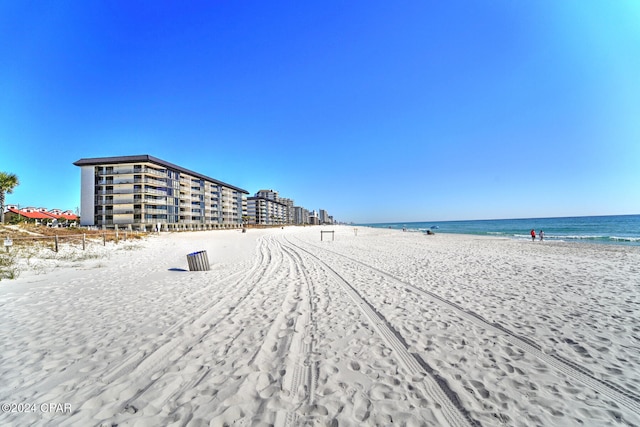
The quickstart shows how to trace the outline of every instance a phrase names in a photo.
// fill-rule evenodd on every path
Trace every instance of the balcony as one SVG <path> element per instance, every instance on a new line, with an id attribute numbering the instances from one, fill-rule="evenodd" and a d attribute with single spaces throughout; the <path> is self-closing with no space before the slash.
<path id="1" fill-rule="evenodd" d="M 117 169 L 115 170 L 102 170 L 97 172 L 98 177 L 99 176 L 103 176 L 122 175 L 127 175 L 136 173 L 140 173 L 136 171 L 135 173 L 133 169 Z"/>
<path id="2" fill-rule="evenodd" d="M 142 208 L 134 209 L 134 213 L 137 214 L 146 214 L 163 215 L 167 215 L 168 213 L 169 212 L 165 209 L 161 209 L 149 207 L 144 207 Z"/>
<path id="3" fill-rule="evenodd" d="M 119 189 L 115 190 L 100 190 L 96 192 L 96 195 L 121 195 L 134 194 L 134 191 L 131 189 Z"/>
<path id="4" fill-rule="evenodd" d="M 162 196 L 166 197 L 168 195 L 166 191 L 157 190 L 155 189 L 145 188 L 143 189 L 135 189 L 134 192 L 136 194 L 150 194 Z"/>
<path id="5" fill-rule="evenodd" d="M 112 205 L 135 204 L 139 205 L 141 204 L 158 205 L 162 206 L 166 205 L 166 199 L 159 200 L 157 199 L 151 199 L 147 198 L 143 199 L 119 198 L 114 199 L 99 199 L 95 200 L 95 206 L 108 206 Z M 99 207 L 98 210 L 102 210 Z"/>
<path id="6" fill-rule="evenodd" d="M 115 185 L 128 185 L 132 184 L 137 181 L 130 179 L 120 179 L 116 181 L 112 180 L 103 179 L 99 179 L 96 184 L 97 185 L 103 185 L 101 186 L 110 185 L 108 186 Z"/>
<path id="7" fill-rule="evenodd" d="M 163 178 L 167 176 L 166 171 L 163 171 L 144 167 L 146 168 L 120 168 L 112 170 L 102 170 L 97 172 L 97 176 L 125 175 L 138 174 L 155 175 L 153 176 L 163 177 Z"/>
<path id="8" fill-rule="evenodd" d="M 114 209 L 110 210 L 106 210 L 99 212 L 100 214 L 109 215 L 130 215 L 134 213 L 134 209 Z"/>
<path id="9" fill-rule="evenodd" d="M 160 187 L 168 187 L 167 182 L 162 180 L 150 178 L 135 178 L 133 183 L 143 183 L 152 185 Z"/>
<path id="10" fill-rule="evenodd" d="M 129 194 L 151 194 L 166 197 L 168 196 L 167 192 L 155 189 L 148 188 L 136 189 L 129 188 L 127 189 L 103 190 L 96 191 L 96 195 L 108 195 Z"/>
<path id="11" fill-rule="evenodd" d="M 132 204 L 134 203 L 134 199 L 118 199 L 116 200 L 100 200 L 96 201 L 97 206 L 98 205 L 102 205 L 106 206 L 115 205 L 128 204 Z M 135 203 L 140 203 L 140 201 L 136 199 Z"/>

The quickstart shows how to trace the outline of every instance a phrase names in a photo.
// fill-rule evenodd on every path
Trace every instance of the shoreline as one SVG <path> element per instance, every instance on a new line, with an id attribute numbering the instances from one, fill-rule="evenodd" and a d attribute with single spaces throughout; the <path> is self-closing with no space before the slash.
<path id="1" fill-rule="evenodd" d="M 609 238 L 603 238 L 599 236 L 560 236 L 545 234 L 544 239 L 541 243 L 550 243 L 557 244 L 561 243 L 570 244 L 608 246 L 619 246 L 640 248 L 640 240 L 635 238 L 619 237 L 613 236 Z M 516 241 L 527 241 L 531 242 L 531 237 L 525 234 L 517 235 L 505 235 L 501 233 L 483 233 L 443 232 L 435 229 L 434 235 L 454 235 L 471 236 L 493 238 L 498 238 Z M 422 229 L 406 229 L 406 233 L 412 233 L 427 234 Z M 360 227 L 366 227 L 376 229 L 384 229 L 403 232 L 403 229 L 391 228 L 393 229 L 368 226 L 357 226 Z M 538 235 L 535 242 L 540 242 Z"/>
<path id="2" fill-rule="evenodd" d="M 432 236 L 364 226 L 321 226 L 302 228 L 176 233 L 164 233 L 137 242 L 134 249 L 109 248 L 111 254 L 54 267 L 52 271 L 0 282 L 0 345 L 9 350 L 2 353 L 0 401 L 70 404 L 69 413 L 1 413 L 0 422 L 10 424 L 159 424 L 286 423 L 345 424 L 468 425 L 469 419 L 488 426 L 498 421 L 511 425 L 640 424 L 640 404 L 626 396 L 640 396 L 640 361 L 635 343 L 640 321 L 636 315 L 640 296 L 633 283 L 640 283 L 640 250 L 629 246 L 526 242 L 488 236 L 437 233 Z M 187 272 L 186 254 L 206 249 L 211 271 Z M 319 230 L 334 230 L 335 240 L 321 242 Z"/>
<path id="3" fill-rule="evenodd" d="M 377 228 L 404 229 L 423 232 L 434 227 L 439 227 L 435 231 L 445 232 L 453 234 L 500 235 L 511 238 L 530 240 L 529 230 L 534 229 L 538 235 L 539 230 L 544 230 L 546 240 L 614 245 L 635 246 L 640 246 L 640 215 L 610 215 L 606 216 L 592 216 L 570 217 L 505 219 L 419 222 L 378 223 L 365 225 Z"/>

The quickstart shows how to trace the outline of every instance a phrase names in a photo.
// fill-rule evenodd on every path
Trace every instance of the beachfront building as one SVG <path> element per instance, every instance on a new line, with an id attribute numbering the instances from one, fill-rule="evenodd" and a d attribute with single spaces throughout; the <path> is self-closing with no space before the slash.
<path id="1" fill-rule="evenodd" d="M 329 214 L 326 210 L 322 209 L 321 208 L 318 214 L 318 220 L 320 224 L 332 225 L 334 224 L 334 220 L 333 216 L 329 215 Z"/>
<path id="2" fill-rule="evenodd" d="M 19 209 L 12 206 L 7 209 L 4 216 L 6 223 L 13 223 L 20 222 L 24 221 L 37 224 L 46 223 L 55 219 L 56 218 L 46 212 L 46 208 L 44 211 L 38 208 L 28 207 L 23 209 Z"/>
<path id="3" fill-rule="evenodd" d="M 309 210 L 299 206 L 295 206 L 293 199 L 281 197 L 277 191 L 270 189 L 262 189 L 255 193 L 255 196 L 247 198 L 247 214 L 245 218 L 247 224 L 268 226 L 287 225 L 328 224 L 333 224 L 333 218 L 328 215 L 327 211 L 321 210 L 322 215 L 324 215 L 325 221 L 321 223 L 318 213 L 314 211 L 312 215 Z"/>
<path id="4" fill-rule="evenodd" d="M 308 210 L 302 207 L 297 206 L 295 207 L 294 208 L 294 221 L 293 223 L 297 225 L 303 225 L 310 224 L 309 218 L 310 214 Z"/>
<path id="5" fill-rule="evenodd" d="M 286 198 L 281 198 L 280 197 L 279 202 L 285 205 L 285 223 L 288 224 L 295 224 L 294 217 L 294 202 L 292 199 Z"/>
<path id="6" fill-rule="evenodd" d="M 319 220 L 320 224 L 327 224 L 328 218 L 328 214 L 326 210 L 322 209 L 320 209 L 319 212 Z"/>
<path id="7" fill-rule="evenodd" d="M 260 225 L 279 225 L 288 224 L 287 219 L 287 206 L 274 199 L 269 198 L 256 195 L 256 196 L 247 198 L 247 214 L 249 224 Z"/>
<path id="8" fill-rule="evenodd" d="M 79 217 L 69 210 L 63 211 L 59 209 L 55 209 L 49 210 L 45 208 L 26 207 L 21 209 L 16 205 L 8 205 L 5 214 L 5 222 L 10 223 L 25 221 L 37 224 L 71 224 L 76 225 Z"/>
<path id="9" fill-rule="evenodd" d="M 251 224 L 265 225 L 306 224 L 303 222 L 298 222 L 296 219 L 294 200 L 287 198 L 280 197 L 278 192 L 273 190 L 259 190 L 253 197 L 249 197 L 247 201 L 248 222 Z"/>
<path id="10" fill-rule="evenodd" d="M 311 211 L 309 215 L 309 224 L 314 225 L 319 225 L 320 223 L 318 213 L 314 210 L 315 211 Z"/>
<path id="11" fill-rule="evenodd" d="M 81 168 L 81 225 L 105 228 L 124 228 L 146 230 L 172 230 L 228 228 L 240 227 L 247 212 L 247 197 L 248 191 L 148 155 L 92 158 L 81 159 L 73 163 Z"/>

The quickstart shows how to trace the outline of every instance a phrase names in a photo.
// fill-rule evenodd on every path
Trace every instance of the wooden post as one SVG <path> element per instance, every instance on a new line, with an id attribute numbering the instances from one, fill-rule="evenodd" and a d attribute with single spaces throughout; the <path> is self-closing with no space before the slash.
<path id="1" fill-rule="evenodd" d="M 116 228 L 115 235 L 115 242 L 117 245 L 118 241 L 118 237 L 119 237 L 118 231 Z"/>
<path id="2" fill-rule="evenodd" d="M 58 240 L 58 236 L 56 233 L 55 238 L 55 248 L 55 252 L 58 252 L 59 249 L 58 244 L 59 243 Z"/>
<path id="3" fill-rule="evenodd" d="M 127 241 L 127 231 L 125 231 L 124 236 L 124 240 Z"/>
<path id="4" fill-rule="evenodd" d="M 82 247 L 84 251 L 86 248 L 86 233 L 83 233 L 82 240 Z"/>
<path id="5" fill-rule="evenodd" d="M 8 237 L 6 237 L 4 243 L 5 249 L 7 253 L 9 252 L 10 248 L 13 244 L 12 239 L 11 239 Z"/>
<path id="6" fill-rule="evenodd" d="M 103 246 L 106 246 L 106 233 L 103 233 Z"/>
<path id="7" fill-rule="evenodd" d="M 323 237 L 324 233 L 331 233 L 332 237 L 332 241 L 335 240 L 334 233 L 334 231 L 321 231 L 321 241 L 323 241 Z"/>

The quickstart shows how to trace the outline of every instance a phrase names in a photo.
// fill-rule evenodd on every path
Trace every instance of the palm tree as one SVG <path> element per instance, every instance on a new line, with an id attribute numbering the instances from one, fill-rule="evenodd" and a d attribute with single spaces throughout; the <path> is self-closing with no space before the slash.
<path id="1" fill-rule="evenodd" d="M 0 224 L 4 223 L 5 197 L 5 193 L 11 194 L 13 190 L 19 183 L 18 177 L 14 174 L 2 172 L 0 172 Z"/>

